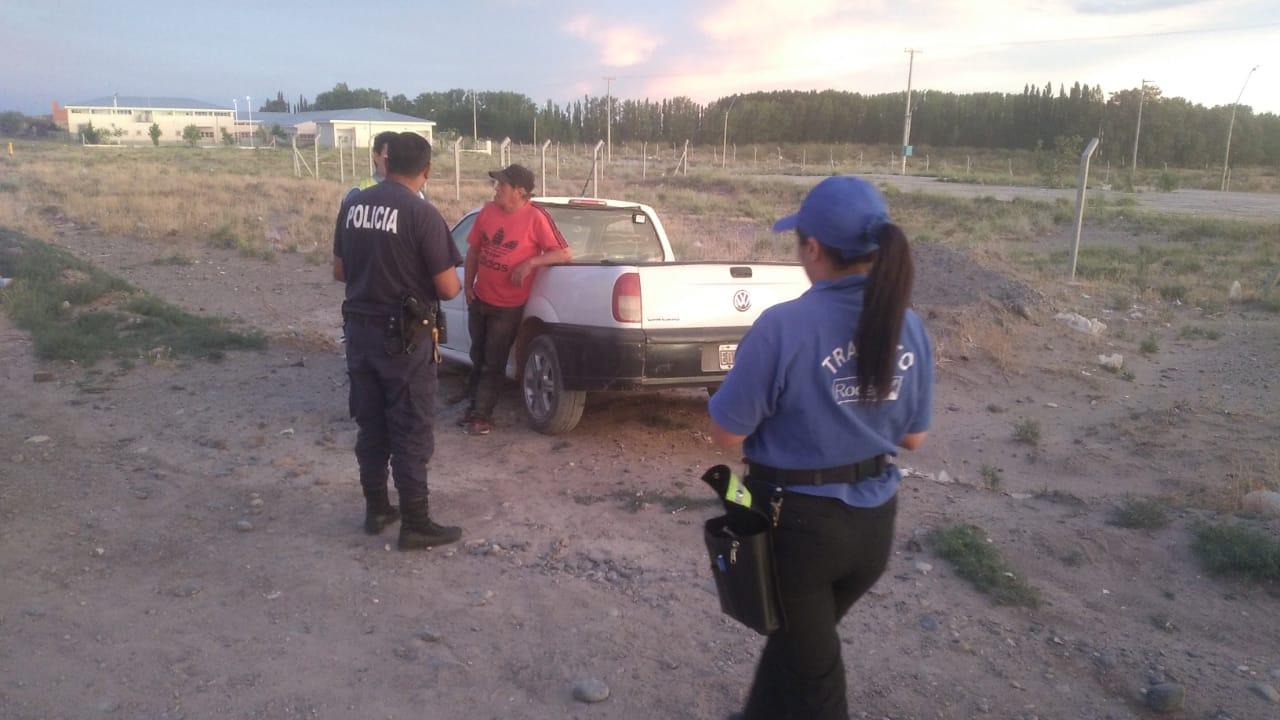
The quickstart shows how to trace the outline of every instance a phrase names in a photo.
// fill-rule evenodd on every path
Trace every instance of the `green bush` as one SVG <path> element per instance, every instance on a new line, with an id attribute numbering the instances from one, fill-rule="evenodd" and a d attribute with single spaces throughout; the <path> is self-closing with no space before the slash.
<path id="1" fill-rule="evenodd" d="M 1164 171 L 1156 178 L 1156 188 L 1162 192 L 1172 192 L 1178 189 L 1180 185 L 1180 180 L 1176 174 L 1168 171 Z"/>
<path id="2" fill-rule="evenodd" d="M 1166 526 L 1169 521 L 1165 506 L 1155 499 L 1147 498 L 1128 498 L 1120 507 L 1115 510 L 1111 519 L 1112 524 L 1129 529 L 1156 529 Z"/>
<path id="3" fill-rule="evenodd" d="M 1035 446 L 1038 445 L 1041 439 L 1041 429 L 1039 423 L 1033 419 L 1025 418 L 1021 418 L 1013 423 L 1013 429 L 1012 436 L 1015 441 Z"/>
<path id="4" fill-rule="evenodd" d="M 182 139 L 187 143 L 189 147 L 196 147 L 200 141 L 201 137 L 200 129 L 196 124 L 191 124 L 183 128 L 181 135 Z"/>
<path id="5" fill-rule="evenodd" d="M 1255 580 L 1273 582 L 1280 581 L 1280 541 L 1268 533 L 1239 525 L 1202 525 L 1196 529 L 1192 549 L 1209 571 L 1218 574 L 1238 575 Z"/>
<path id="6" fill-rule="evenodd" d="M 929 536 L 930 543 L 938 554 L 954 566 L 958 575 L 967 580 L 979 591 L 992 597 L 997 604 L 1033 607 L 1038 607 L 1041 603 L 1039 592 L 1011 570 L 995 546 L 988 541 L 985 532 L 977 526 L 966 524 L 958 524 L 932 531 Z"/>

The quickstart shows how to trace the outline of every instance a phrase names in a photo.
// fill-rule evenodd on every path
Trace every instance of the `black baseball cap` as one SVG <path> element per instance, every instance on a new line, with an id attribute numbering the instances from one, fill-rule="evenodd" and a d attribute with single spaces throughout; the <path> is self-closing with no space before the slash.
<path id="1" fill-rule="evenodd" d="M 511 186 L 525 189 L 528 193 L 532 193 L 534 188 L 534 175 L 530 170 L 519 164 L 512 164 L 505 168 L 487 173 L 492 179 L 506 183 Z"/>

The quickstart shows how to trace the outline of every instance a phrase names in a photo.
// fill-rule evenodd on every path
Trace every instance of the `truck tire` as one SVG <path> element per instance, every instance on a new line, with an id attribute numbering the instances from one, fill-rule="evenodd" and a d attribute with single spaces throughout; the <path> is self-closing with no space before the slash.
<path id="1" fill-rule="evenodd" d="M 586 391 L 565 390 L 563 383 L 563 377 L 555 345 L 547 335 L 539 335 L 532 340 L 528 347 L 521 377 L 521 387 L 526 410 L 532 428 L 544 434 L 555 435 L 570 432 L 578 423 L 584 410 Z"/>

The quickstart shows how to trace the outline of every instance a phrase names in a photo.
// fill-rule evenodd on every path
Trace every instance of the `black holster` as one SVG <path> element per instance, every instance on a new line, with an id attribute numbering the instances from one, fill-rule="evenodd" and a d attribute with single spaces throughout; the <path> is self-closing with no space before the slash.
<path id="1" fill-rule="evenodd" d="M 400 305 L 398 313 L 391 317 L 385 330 L 385 348 L 389 356 L 411 355 L 422 347 L 434 343 L 437 330 L 437 319 L 440 314 L 438 304 L 428 305 L 411 295 L 406 295 Z"/>
<path id="2" fill-rule="evenodd" d="M 750 508 L 725 501 L 726 514 L 709 520 L 704 525 L 704 539 L 708 552 L 722 612 L 761 634 L 767 635 L 783 627 L 785 623 L 774 556 L 772 532 L 773 522 L 768 511 L 754 503 Z M 730 471 L 727 466 L 720 465 L 710 469 L 702 478 L 724 499 L 724 491 Z M 772 502 L 772 498 L 760 497 L 759 502 Z"/>

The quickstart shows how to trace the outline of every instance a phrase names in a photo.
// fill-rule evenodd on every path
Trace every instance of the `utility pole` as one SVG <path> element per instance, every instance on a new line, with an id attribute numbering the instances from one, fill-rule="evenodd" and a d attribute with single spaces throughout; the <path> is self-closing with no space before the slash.
<path id="1" fill-rule="evenodd" d="M 1228 185 L 1228 174 L 1230 147 L 1232 136 L 1234 121 L 1240 100 L 1251 76 L 1259 67 L 1256 65 L 1250 69 L 1247 75 L 1234 104 L 1233 105 L 1226 143 L 1226 149 L 1224 157 L 1224 161 L 1221 184 L 1221 191 L 1226 193 Z"/>
<path id="2" fill-rule="evenodd" d="M 924 52 L 921 50 L 909 48 L 903 51 L 910 55 L 909 64 L 909 69 L 906 96 L 906 103 L 902 144 L 903 148 L 900 174 L 905 175 L 907 163 L 907 149 L 909 146 L 912 110 L 911 93 L 912 78 L 913 72 L 914 54 Z"/>
<path id="3" fill-rule="evenodd" d="M 1143 78 L 1140 89 L 1138 113 L 1136 122 L 1134 142 L 1132 151 L 1131 170 L 1131 177 L 1136 177 L 1138 150 L 1138 146 L 1141 126 L 1142 112 L 1145 99 L 1145 88 L 1146 84 L 1155 82 Z"/>
<path id="4" fill-rule="evenodd" d="M 251 97 L 246 94 L 246 103 L 249 119 L 250 133 L 251 147 L 256 147 L 256 141 L 254 137 L 252 122 L 253 122 L 252 117 Z"/>
<path id="5" fill-rule="evenodd" d="M 724 119 L 724 130 L 722 140 L 721 164 L 723 169 L 725 167 L 727 156 L 727 131 L 729 114 L 733 106 L 736 102 L 736 94 L 732 99 L 728 108 L 726 109 Z"/>
<path id="6" fill-rule="evenodd" d="M 605 160 L 606 164 L 610 164 L 612 160 L 611 147 L 611 124 L 612 126 L 611 113 L 612 106 L 611 97 L 611 84 L 615 77 L 605 77 L 607 84 L 607 97 L 606 108 L 607 112 L 606 131 L 606 155 Z"/>

